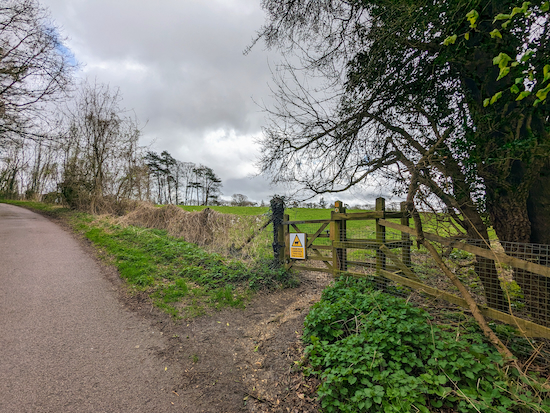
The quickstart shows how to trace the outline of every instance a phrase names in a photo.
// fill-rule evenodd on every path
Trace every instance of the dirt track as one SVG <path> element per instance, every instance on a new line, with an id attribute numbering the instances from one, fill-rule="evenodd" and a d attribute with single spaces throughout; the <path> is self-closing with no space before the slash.
<path id="1" fill-rule="evenodd" d="M 228 309 L 197 319 L 175 323 L 165 314 L 156 310 L 145 296 L 129 295 L 114 270 L 98 263 L 90 246 L 42 216 L 15 206 L 0 204 L 0 412 L 213 412 L 313 412 L 319 410 L 314 398 L 316 383 L 290 368 L 300 356 L 300 335 L 304 317 L 331 278 L 319 273 L 303 273 L 301 288 L 259 295 L 243 310 Z"/>

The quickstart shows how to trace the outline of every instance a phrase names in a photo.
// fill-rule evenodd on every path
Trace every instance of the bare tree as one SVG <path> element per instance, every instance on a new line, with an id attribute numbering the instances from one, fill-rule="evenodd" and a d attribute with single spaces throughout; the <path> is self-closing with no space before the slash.
<path id="1" fill-rule="evenodd" d="M 233 194 L 231 197 L 231 205 L 234 206 L 251 206 L 255 204 L 251 202 L 246 195 L 240 194 Z"/>
<path id="2" fill-rule="evenodd" d="M 179 194 L 181 190 L 182 192 L 183 198 L 179 198 L 183 203 L 187 205 L 190 201 L 190 190 L 189 183 L 193 174 L 193 171 L 196 166 L 193 162 L 187 162 L 177 161 L 177 190 Z"/>
<path id="3" fill-rule="evenodd" d="M 64 46 L 45 9 L 36 0 L 4 0 L 0 6 L 0 147 L 8 139 L 45 137 L 44 124 L 47 118 L 45 109 L 49 103 L 67 98 L 65 94 L 70 84 L 73 66 L 71 54 Z"/>
<path id="4" fill-rule="evenodd" d="M 68 125 L 64 143 L 66 155 L 62 188 L 67 201 L 74 207 L 88 206 L 93 211 L 95 202 L 105 195 L 116 196 L 121 183 L 128 184 L 127 176 L 142 157 L 136 147 L 140 132 L 135 119 L 127 115 L 120 105 L 122 99 L 118 90 L 112 90 L 106 85 L 84 82 L 73 108 L 69 109 L 67 115 Z M 126 193 L 131 193 L 131 189 L 125 189 Z"/>

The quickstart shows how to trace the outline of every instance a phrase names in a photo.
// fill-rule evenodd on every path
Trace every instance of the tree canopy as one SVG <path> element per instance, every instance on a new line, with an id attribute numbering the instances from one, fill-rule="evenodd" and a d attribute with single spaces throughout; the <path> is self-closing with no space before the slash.
<path id="1" fill-rule="evenodd" d="M 436 195 L 448 208 L 462 214 L 465 207 L 488 212 L 500 238 L 509 241 L 548 241 L 539 236 L 532 237 L 531 220 L 541 214 L 549 216 L 541 201 L 528 215 L 527 202 L 538 203 L 531 190 L 536 185 L 548 186 L 548 178 L 539 178 L 550 151 L 546 122 L 548 107 L 547 101 L 534 107 L 536 92 L 519 101 L 508 93 L 491 105 L 484 105 L 484 100 L 515 84 L 520 91 L 544 87 L 544 67 L 548 62 L 548 20 L 540 2 L 533 2 L 531 16 L 521 14 L 512 29 L 505 31 L 494 17 L 513 9 L 514 1 L 475 1 L 453 0 L 444 2 L 392 0 L 370 1 L 350 1 L 306 0 L 280 1 L 264 0 L 263 5 L 269 18 L 260 33 L 268 47 L 278 48 L 290 58 L 278 72 L 276 91 L 279 106 L 268 108 L 273 122 L 266 130 L 262 162 L 263 170 L 273 174 L 275 180 L 299 182 L 313 192 L 341 191 L 375 176 L 383 176 L 397 182 L 397 190 L 406 191 L 415 170 L 421 189 Z M 519 62 L 499 79 L 500 68 L 492 62 L 499 52 L 510 55 L 528 43 L 536 48 L 528 63 Z M 532 69 L 532 82 L 515 83 L 527 63 Z M 473 10 L 477 10 L 476 27 L 474 31 L 467 16 Z M 462 34 L 451 48 L 445 40 L 457 33 Z M 491 35 L 498 24 L 502 39 Z M 463 222 L 466 231 L 473 232 L 470 223 Z M 512 212 L 516 225 L 506 218 Z"/>
<path id="2" fill-rule="evenodd" d="M 34 0 L 6 0 L 0 6 L 0 145 L 8 139 L 27 137 L 35 138 L 44 136 L 45 104 L 62 98 L 71 82 L 71 73 L 74 66 L 70 55 L 49 18 L 47 12 Z"/>
<path id="3" fill-rule="evenodd" d="M 537 93 L 547 87 L 549 24 L 545 2 L 535 1 L 529 5 L 530 13 L 515 13 L 513 24 L 503 28 L 503 20 L 494 17 L 513 11 L 518 4 L 514 1 L 451 0 L 447 1 L 409 0 L 264 0 L 262 4 L 267 14 L 267 21 L 259 34 L 269 48 L 278 48 L 287 59 L 275 72 L 275 107 L 267 108 L 272 122 L 265 130 L 261 166 L 276 181 L 292 181 L 314 193 L 337 192 L 378 179 L 401 195 L 407 194 L 410 211 L 421 201 L 446 209 L 471 239 L 488 239 L 487 223 L 492 225 L 501 241 L 531 242 L 550 244 L 550 137 L 548 133 L 549 100 L 537 99 Z M 478 272 L 486 291 L 496 291 L 488 300 L 489 305 L 503 309 L 503 296 L 494 266 L 478 257 Z M 549 290 L 544 279 L 534 287 L 517 278 L 524 292 Z M 507 243 L 507 252 L 513 254 L 513 244 Z M 541 307 L 537 297 L 530 308 Z M 504 62 L 504 54 L 518 60 Z M 531 58 L 521 60 L 527 52 Z M 483 267 L 494 270 L 480 272 Z"/>

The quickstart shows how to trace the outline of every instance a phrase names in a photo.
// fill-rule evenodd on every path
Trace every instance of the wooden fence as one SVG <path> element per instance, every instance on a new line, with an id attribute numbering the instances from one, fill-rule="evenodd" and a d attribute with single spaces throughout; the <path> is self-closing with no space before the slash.
<path id="1" fill-rule="evenodd" d="M 390 281 L 467 309 L 468 305 L 463 298 L 424 283 L 411 265 L 411 236 L 416 236 L 416 231 L 409 226 L 409 218 L 403 202 L 399 211 L 386 211 L 384 198 L 377 198 L 375 211 L 355 213 L 347 213 L 341 202 L 337 201 L 329 219 L 317 220 L 290 220 L 288 215 L 284 215 L 283 222 L 278 228 L 274 228 L 280 248 L 284 246 L 284 253 L 277 254 L 281 263 L 286 269 L 293 269 L 325 272 L 335 276 L 346 275 L 360 277 L 375 276 L 383 289 Z M 425 238 L 452 249 L 460 250 L 545 277 L 550 277 L 550 268 L 533 262 L 510 256 L 504 253 L 468 244 L 454 237 L 448 238 L 425 232 Z M 540 337 L 550 339 L 550 328 L 526 319 L 491 308 L 485 305 L 479 305 L 480 310 L 485 316 L 516 327 L 525 337 Z M 375 230 L 372 238 L 350 238 L 347 230 L 348 222 L 359 221 L 375 220 Z M 305 260 L 291 259 L 291 234 L 305 233 Z M 371 250 L 375 255 L 374 262 L 358 261 L 350 257 L 350 250 Z M 386 228 L 401 233 L 397 239 L 386 237 Z M 350 267 L 362 267 L 370 270 L 365 272 L 351 271 Z M 310 265 L 310 261 L 322 262 L 321 267 Z"/>

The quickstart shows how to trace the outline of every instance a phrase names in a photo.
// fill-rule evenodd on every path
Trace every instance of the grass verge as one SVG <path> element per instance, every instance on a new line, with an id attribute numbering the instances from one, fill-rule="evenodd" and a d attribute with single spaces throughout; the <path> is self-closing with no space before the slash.
<path id="1" fill-rule="evenodd" d="M 1 201 L 8 203 L 33 209 L 61 219 L 68 223 L 75 232 L 82 234 L 91 241 L 101 252 L 106 261 L 116 267 L 132 289 L 147 293 L 152 299 L 155 305 L 175 317 L 193 317 L 207 313 L 211 309 L 217 310 L 227 307 L 242 308 L 254 292 L 294 286 L 298 283 L 293 276 L 279 269 L 273 269 L 271 260 L 261 259 L 250 265 L 246 265 L 240 261 L 226 258 L 218 254 L 209 253 L 196 245 L 168 235 L 164 230 L 142 228 L 117 224 L 110 217 L 99 217 L 37 202 L 15 201 Z"/>

